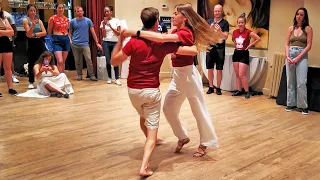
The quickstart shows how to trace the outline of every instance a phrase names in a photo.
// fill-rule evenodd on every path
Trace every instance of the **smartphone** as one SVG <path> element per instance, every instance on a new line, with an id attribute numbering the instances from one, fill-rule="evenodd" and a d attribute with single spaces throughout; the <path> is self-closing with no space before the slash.
<path id="1" fill-rule="evenodd" d="M 39 18 L 40 18 L 38 14 L 35 15 L 35 20 L 39 20 Z"/>
<path id="2" fill-rule="evenodd" d="M 50 61 L 46 60 L 45 59 L 44 64 L 47 68 L 49 66 L 49 62 Z"/>
<path id="3" fill-rule="evenodd" d="M 107 24 L 108 20 L 108 18 L 106 17 L 104 17 L 104 23 Z"/>

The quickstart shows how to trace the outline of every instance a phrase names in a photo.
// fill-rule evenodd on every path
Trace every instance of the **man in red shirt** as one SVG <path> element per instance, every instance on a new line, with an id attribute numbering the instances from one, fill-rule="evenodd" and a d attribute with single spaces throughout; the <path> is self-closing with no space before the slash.
<path id="1" fill-rule="evenodd" d="M 205 155 L 207 147 L 219 147 L 218 138 L 215 132 L 209 112 L 206 107 L 203 92 L 203 88 L 201 76 L 197 69 L 193 64 L 193 56 L 180 55 L 175 53 L 171 56 L 173 69 L 173 77 L 168 89 L 164 102 L 163 109 L 164 114 L 172 129 L 174 134 L 178 139 L 177 147 L 175 152 L 180 152 L 184 145 L 190 142 L 187 131 L 183 126 L 179 118 L 180 109 L 185 99 L 188 99 L 192 112 L 196 120 L 200 136 L 200 144 L 193 156 L 196 157 L 201 157 Z M 221 41 L 219 30 L 213 31 L 208 23 L 195 12 L 189 5 L 184 4 L 180 4 L 175 7 L 172 17 L 172 24 L 177 28 L 172 31 L 172 34 L 162 34 L 149 31 L 141 31 L 140 36 L 149 40 L 156 42 L 178 42 L 186 47 L 194 44 L 203 51 L 206 51 L 211 44 L 215 44 Z M 136 31 L 126 30 L 123 35 L 130 36 L 134 35 Z"/>
<path id="2" fill-rule="evenodd" d="M 129 71 L 127 82 L 129 97 L 134 108 L 136 109 L 140 116 L 140 126 L 147 138 L 145 145 L 142 163 L 139 173 L 140 176 L 149 176 L 154 173 L 148 168 L 149 160 L 156 143 L 160 116 L 161 102 L 161 95 L 159 87 L 160 84 L 159 77 L 160 68 L 164 58 L 168 54 L 173 53 L 186 55 L 191 57 L 197 54 L 197 48 L 194 46 L 189 46 L 181 47 L 176 43 L 162 43 L 154 42 L 144 39 L 139 39 L 140 31 L 137 31 L 137 38 L 131 38 L 129 41 L 121 51 L 123 35 L 120 35 L 120 39 L 113 50 L 111 60 L 111 64 L 115 66 L 121 63 L 129 57 L 127 56 L 131 56 Z M 150 7 L 142 10 L 140 17 L 146 30 L 148 31 L 157 32 L 159 21 L 159 13 L 157 9 Z"/>

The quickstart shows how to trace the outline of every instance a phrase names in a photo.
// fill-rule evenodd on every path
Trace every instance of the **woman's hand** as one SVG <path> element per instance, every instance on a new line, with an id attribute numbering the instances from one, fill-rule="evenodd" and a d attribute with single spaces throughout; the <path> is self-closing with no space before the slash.
<path id="1" fill-rule="evenodd" d="M 14 29 L 10 26 L 6 26 L 6 30 L 12 30 Z"/>
<path id="2" fill-rule="evenodd" d="M 111 26 L 107 18 L 105 17 L 104 16 L 103 24 L 104 26 L 108 26 L 111 27 Z"/>
<path id="3" fill-rule="evenodd" d="M 247 47 L 245 50 L 249 50 L 252 46 L 251 44 L 248 46 Z"/>
<path id="4" fill-rule="evenodd" d="M 46 72 L 47 74 L 47 71 L 51 71 L 52 69 L 51 67 L 48 66 L 42 66 L 40 70 L 40 72 Z M 49 69 L 51 68 L 51 70 Z"/>
<path id="5" fill-rule="evenodd" d="M 106 25 L 107 25 L 107 22 L 109 24 L 107 17 L 104 17 L 103 24 Z"/>
<path id="6" fill-rule="evenodd" d="M 38 23 L 39 25 L 39 19 L 37 19 L 32 22 L 32 27 L 30 28 L 34 28 Z"/>
<path id="7" fill-rule="evenodd" d="M 125 38 L 124 33 L 125 29 L 120 32 L 119 40 L 122 42 L 126 37 Z"/>
<path id="8" fill-rule="evenodd" d="M 38 23 L 39 25 L 39 20 L 37 19 L 33 21 L 32 20 L 32 24 L 30 28 L 33 29 L 34 29 L 34 28 Z M 33 31 L 28 31 L 26 34 L 27 37 L 29 38 L 33 38 L 34 36 L 34 35 Z"/>
<path id="9" fill-rule="evenodd" d="M 234 40 L 233 40 L 232 42 L 233 42 L 235 49 L 237 44 Z"/>
<path id="10" fill-rule="evenodd" d="M 288 55 L 287 58 L 286 58 L 289 64 L 292 64 L 292 60 Z"/>
<path id="11" fill-rule="evenodd" d="M 301 60 L 297 57 L 296 57 L 292 59 L 289 57 L 287 57 L 287 60 L 289 64 L 295 64 L 299 62 Z"/>
<path id="12" fill-rule="evenodd" d="M 214 31 L 217 31 L 222 32 L 221 29 L 220 25 L 218 23 L 214 23 L 213 25 L 214 26 L 209 28 L 214 28 Z"/>
<path id="13" fill-rule="evenodd" d="M 111 25 L 108 20 L 106 23 L 107 26 L 111 27 Z"/>
<path id="14" fill-rule="evenodd" d="M 29 30 L 26 34 L 27 37 L 29 38 L 33 38 L 34 36 L 35 35 L 31 32 Z"/>
<path id="15" fill-rule="evenodd" d="M 300 59 L 296 57 L 291 60 L 292 64 L 295 64 L 299 62 L 300 60 Z"/>

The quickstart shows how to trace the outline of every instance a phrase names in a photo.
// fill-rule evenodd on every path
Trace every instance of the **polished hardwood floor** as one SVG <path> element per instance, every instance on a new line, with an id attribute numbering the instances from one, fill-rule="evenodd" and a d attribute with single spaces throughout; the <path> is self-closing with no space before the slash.
<path id="1" fill-rule="evenodd" d="M 92 82 L 88 80 L 76 81 L 74 71 L 68 73 L 76 93 L 68 99 L 54 97 L 41 99 L 17 97 L 8 95 L 5 81 L 0 83 L 0 91 L 4 96 L 0 98 L 0 180 L 18 180 L 69 179 L 83 180 L 92 179 L 106 180 L 113 179 L 139 179 L 137 173 L 141 162 L 144 143 L 145 138 L 139 128 L 139 119 L 128 98 L 126 83 L 123 79 L 123 85 L 108 84 L 104 81 Z M 223 92 L 223 96 L 211 95 L 205 95 L 206 103 L 211 115 L 214 126 L 219 138 L 220 147 L 216 149 L 209 149 L 208 154 L 201 158 L 193 158 L 192 155 L 199 143 L 199 136 L 196 123 L 187 101 L 183 105 L 180 116 L 185 127 L 190 133 L 191 142 L 185 146 L 181 153 L 177 154 L 173 153 L 176 145 L 176 140 L 162 113 L 159 134 L 165 140 L 163 144 L 156 147 L 150 163 L 151 167 L 156 173 L 148 179 L 192 180 L 205 179 L 215 180 L 244 179 L 283 179 L 320 180 L 320 113 L 312 112 L 306 116 L 298 112 L 285 112 L 284 107 L 276 105 L 275 100 L 264 96 L 255 96 L 248 99 L 241 97 L 232 97 L 230 92 Z M 21 83 L 13 85 L 19 93 L 26 91 L 27 78 L 19 78 Z M 170 79 L 161 79 L 161 90 L 164 98 Z"/>

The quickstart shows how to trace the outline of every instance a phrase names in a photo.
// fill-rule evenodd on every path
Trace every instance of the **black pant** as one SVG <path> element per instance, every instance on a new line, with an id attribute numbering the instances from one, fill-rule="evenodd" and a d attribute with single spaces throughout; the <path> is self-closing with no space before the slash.
<path id="1" fill-rule="evenodd" d="M 38 60 L 40 56 L 44 51 L 45 50 L 44 45 L 44 39 L 42 38 L 29 38 L 27 39 L 28 43 L 28 48 L 27 52 L 28 56 L 28 67 L 29 83 L 34 83 L 34 73 L 33 69 L 36 61 Z"/>

